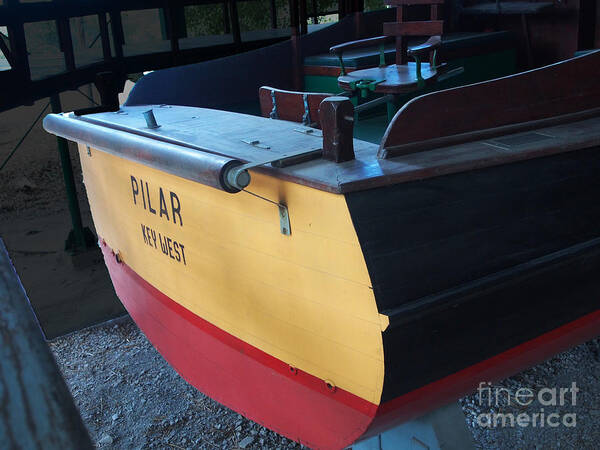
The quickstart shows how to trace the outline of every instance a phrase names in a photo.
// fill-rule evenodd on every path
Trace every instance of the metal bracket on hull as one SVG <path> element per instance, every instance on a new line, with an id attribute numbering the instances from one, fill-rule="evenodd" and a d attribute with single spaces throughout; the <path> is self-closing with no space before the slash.
<path id="1" fill-rule="evenodd" d="M 289 216 L 288 210 L 286 206 L 278 203 L 280 222 L 280 230 L 282 234 L 287 235 L 291 235 Z"/>
<path id="2" fill-rule="evenodd" d="M 286 205 L 282 204 L 261 196 L 255 193 L 249 191 L 243 188 L 243 191 L 255 197 L 273 204 L 278 207 L 280 222 L 280 233 L 288 236 L 291 235 L 291 229 L 288 209 Z"/>
<path id="3" fill-rule="evenodd" d="M 234 165 L 226 169 L 224 175 L 224 179 L 228 185 L 235 189 L 246 192 L 258 198 L 274 204 L 278 206 L 280 222 L 280 232 L 287 236 L 291 235 L 291 229 L 289 216 L 289 212 L 287 206 L 256 194 L 245 189 L 250 184 L 250 176 L 248 169 L 254 168 L 263 165 L 270 164 L 275 167 L 285 167 L 288 165 L 296 164 L 307 161 L 311 159 L 322 157 L 322 150 L 312 150 L 310 151 L 293 152 L 277 156 L 266 161 L 252 162 L 240 165 Z"/>

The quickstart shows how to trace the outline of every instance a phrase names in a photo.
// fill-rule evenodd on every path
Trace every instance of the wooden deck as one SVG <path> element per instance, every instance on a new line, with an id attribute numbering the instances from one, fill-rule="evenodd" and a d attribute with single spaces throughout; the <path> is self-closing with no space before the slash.
<path id="1" fill-rule="evenodd" d="M 276 177 L 330 192 L 342 193 L 439 176 L 447 174 L 493 166 L 592 147 L 600 146 L 600 117 L 596 116 L 583 120 L 485 139 L 427 150 L 386 159 L 377 158 L 378 145 L 355 139 L 354 144 L 356 159 L 338 164 L 320 159 L 280 169 L 264 166 L 255 170 L 271 174 Z M 104 113 L 78 118 L 74 116 L 52 116 L 55 123 L 52 131 L 72 140 L 94 145 L 94 133 L 108 127 L 116 139 L 125 134 L 141 136 L 140 145 L 147 139 L 238 159 L 245 162 L 261 161 L 273 156 L 303 149 L 309 151 L 321 148 L 322 138 L 297 131 L 305 128 L 299 124 L 216 110 L 186 107 L 163 107 L 156 105 L 143 107 L 123 107 L 120 113 Z M 146 128 L 142 113 L 150 108 L 154 109 L 160 128 L 153 130 Z M 270 148 L 266 149 L 246 144 L 245 139 L 256 140 Z"/>

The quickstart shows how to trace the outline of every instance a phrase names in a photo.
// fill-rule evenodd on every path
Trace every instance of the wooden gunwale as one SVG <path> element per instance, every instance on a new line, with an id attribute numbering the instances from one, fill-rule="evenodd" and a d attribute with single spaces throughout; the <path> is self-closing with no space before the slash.
<path id="1" fill-rule="evenodd" d="M 410 153 L 387 159 L 377 159 L 377 145 L 355 139 L 354 144 L 356 159 L 339 164 L 321 159 L 279 169 L 268 166 L 257 167 L 255 171 L 324 191 L 340 194 L 488 167 L 587 148 L 600 145 L 600 117 L 597 108 L 523 124 L 509 125 L 507 129 L 483 130 L 478 140 L 450 145 L 454 137 L 445 138 L 439 147 Z M 101 113 L 90 117 L 101 117 L 103 122 L 61 115 L 49 115 L 45 122 L 46 129 L 68 139 L 92 145 L 108 128 L 115 135 L 113 139 L 136 137 L 129 142 L 127 149 L 139 162 L 191 179 L 197 175 L 186 174 L 181 170 L 190 171 L 188 166 L 176 167 L 173 163 L 153 161 L 147 146 L 169 148 L 172 156 L 180 152 L 200 155 L 214 153 L 215 157 L 223 157 L 226 153 L 210 147 L 201 149 L 184 141 L 184 135 L 163 134 L 159 136 L 143 130 L 123 125 L 121 114 Z M 255 135 L 268 138 L 274 128 L 285 127 L 290 131 L 289 136 L 305 143 L 307 151 L 322 148 L 322 140 L 313 136 L 304 136 L 293 129 L 303 128 L 300 124 L 220 111 L 233 121 L 242 118 L 248 120 Z M 504 148 L 499 147 L 491 137 L 505 136 L 517 138 L 530 133 L 542 134 L 548 138 L 541 141 Z M 275 153 L 276 149 L 265 151 L 248 146 L 248 150 L 240 160 L 251 161 Z M 189 119 L 186 124 L 197 120 L 201 124 L 203 114 L 211 110 L 175 107 L 165 111 L 182 109 L 189 110 L 186 114 L 193 115 L 199 119 Z M 124 111 L 148 109 L 139 107 L 123 107 Z M 518 133 L 500 133 L 506 130 L 522 130 Z M 146 156 L 133 155 L 141 150 Z M 228 154 L 231 159 L 241 155 Z M 218 135 L 211 135 L 211 139 L 218 139 Z M 538 128 L 541 124 L 552 125 Z M 105 119 L 110 114 L 109 124 Z"/>
<path id="2" fill-rule="evenodd" d="M 93 146 L 107 153 L 120 156 L 131 161 L 141 162 L 147 166 L 216 188 L 221 185 L 223 174 L 223 168 L 231 164 L 238 164 L 236 160 L 220 155 L 215 154 L 211 155 L 205 152 L 192 151 L 188 148 L 153 139 L 148 139 L 137 133 L 128 133 L 113 127 L 96 126 L 85 121 L 78 121 L 77 125 L 72 124 L 73 119 L 69 116 L 57 114 L 50 114 L 44 120 L 44 127 L 47 131 L 75 142 Z"/>
<path id="3" fill-rule="evenodd" d="M 457 134 L 394 146 L 382 149 L 381 158 L 386 158 L 408 154 L 475 141 L 483 140 L 500 136 L 530 131 L 542 128 L 569 123 L 594 117 L 600 115 L 600 107 L 598 107 L 567 114 L 541 119 L 524 122 Z"/>

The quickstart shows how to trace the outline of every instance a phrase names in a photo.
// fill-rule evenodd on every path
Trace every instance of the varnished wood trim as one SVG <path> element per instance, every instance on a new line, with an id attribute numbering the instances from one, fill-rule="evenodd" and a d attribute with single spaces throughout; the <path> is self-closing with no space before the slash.
<path id="1" fill-rule="evenodd" d="M 334 96 L 324 99 L 321 103 L 319 109 L 320 122 L 323 126 L 323 159 L 330 160 L 339 163 L 351 160 L 355 158 L 353 143 L 354 107 L 349 98 L 338 96 Z"/>
<path id="2" fill-rule="evenodd" d="M 304 96 L 308 105 L 310 123 L 320 128 L 319 110 L 319 106 L 322 101 L 333 94 L 321 93 L 312 93 L 282 90 L 267 86 L 263 86 L 259 88 L 259 98 L 262 116 L 269 118 L 273 110 L 273 96 L 275 97 L 276 111 L 276 117 L 272 118 L 302 123 L 305 113 Z"/>
<path id="3" fill-rule="evenodd" d="M 388 127 L 381 143 L 379 157 L 385 157 L 386 149 L 403 145 L 454 135 L 545 119 L 600 107 L 600 84 L 596 81 L 600 76 L 600 50 L 585 55 L 573 58 L 540 68 L 485 82 L 440 91 L 418 97 L 407 103 L 396 115 Z"/>
<path id="4" fill-rule="evenodd" d="M 506 135 L 548 127 L 582 120 L 600 115 L 600 107 L 554 117 L 553 117 L 480 130 L 435 138 L 381 149 L 377 157 L 385 159 L 422 151 L 486 139 Z"/>
<path id="5" fill-rule="evenodd" d="M 341 54 L 347 50 L 361 48 L 367 48 L 383 44 L 389 40 L 389 36 L 379 36 L 375 37 L 357 40 L 347 42 L 333 46 L 329 49 L 330 53 L 337 55 Z"/>
<path id="6" fill-rule="evenodd" d="M 399 23 L 400 22 L 383 23 L 383 31 L 386 36 L 426 36 L 439 35 L 443 33 L 443 21 L 438 20 L 436 21 L 423 21 L 405 22 Z"/>

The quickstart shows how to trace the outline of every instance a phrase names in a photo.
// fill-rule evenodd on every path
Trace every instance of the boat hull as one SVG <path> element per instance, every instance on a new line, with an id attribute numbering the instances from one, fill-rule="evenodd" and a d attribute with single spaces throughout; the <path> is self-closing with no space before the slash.
<path id="1" fill-rule="evenodd" d="M 600 242 L 594 226 L 600 216 L 600 206 L 593 202 L 600 189 L 595 174 L 600 167 L 596 149 L 588 149 L 344 194 L 333 194 L 262 173 L 253 173 L 252 189 L 259 197 L 243 193 L 234 195 L 80 144 L 80 154 L 89 201 L 107 265 L 119 298 L 156 348 L 185 379 L 207 395 L 271 429 L 313 448 L 341 448 L 446 404 L 476 388 L 480 382 L 498 380 L 541 361 L 566 348 L 597 335 L 600 329 L 599 298 Z M 292 235 L 281 234 L 277 208 L 265 198 L 287 204 L 290 216 Z"/>
<path id="2" fill-rule="evenodd" d="M 205 394 L 251 419 L 296 441 L 315 448 L 344 448 L 365 433 L 377 411 L 377 406 L 340 389 L 332 392 L 320 379 L 294 368 L 205 321 L 159 291 L 123 263 L 118 261 L 114 252 L 102 241 L 100 245 L 116 292 L 131 316 L 159 352 L 184 379 Z"/>
<path id="3" fill-rule="evenodd" d="M 387 326 L 386 318 L 378 312 L 360 246 L 343 196 L 254 173 L 252 191 L 264 198 L 286 200 L 291 216 L 291 236 L 281 233 L 278 208 L 264 199 L 244 193 L 234 195 L 81 145 L 80 156 L 93 218 L 117 294 L 138 325 L 163 356 L 186 380 L 210 397 L 281 434 L 314 448 L 343 448 L 363 436 L 375 416 L 383 387 L 384 370 L 381 330 Z"/>
<path id="4" fill-rule="evenodd" d="M 496 355 L 596 311 L 600 303 L 600 238 L 598 226 L 600 222 L 600 183 L 597 175 L 600 170 L 600 153 L 597 147 L 554 155 L 345 194 L 369 270 L 379 311 L 389 318 L 390 325 L 383 333 L 386 377 L 381 401 L 386 402 Z"/>
<path id="5" fill-rule="evenodd" d="M 186 381 L 210 397 L 261 424 L 311 448 L 339 449 L 419 416 L 437 407 L 442 406 L 473 390 L 480 382 L 498 380 L 546 359 L 579 343 L 597 336 L 600 328 L 600 311 L 593 312 L 485 360 L 377 406 L 371 404 L 346 392 L 336 390 L 335 395 L 322 384 L 321 380 L 298 370 L 292 371 L 289 366 L 212 325 L 183 307 L 156 289 L 117 258 L 115 254 L 102 239 L 99 244 L 117 294 L 132 317 L 155 347 Z"/>

